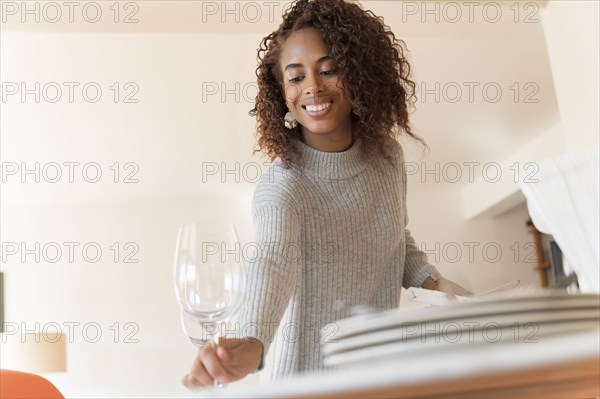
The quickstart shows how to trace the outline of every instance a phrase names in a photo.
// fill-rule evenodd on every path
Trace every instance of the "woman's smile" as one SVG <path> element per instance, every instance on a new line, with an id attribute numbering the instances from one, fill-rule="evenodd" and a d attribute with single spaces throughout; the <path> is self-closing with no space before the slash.
<path id="1" fill-rule="evenodd" d="M 329 100 L 325 102 L 320 102 L 313 104 L 306 104 L 301 106 L 304 108 L 310 116 L 315 117 L 320 117 L 328 114 L 331 109 L 333 105 L 333 101 Z"/>

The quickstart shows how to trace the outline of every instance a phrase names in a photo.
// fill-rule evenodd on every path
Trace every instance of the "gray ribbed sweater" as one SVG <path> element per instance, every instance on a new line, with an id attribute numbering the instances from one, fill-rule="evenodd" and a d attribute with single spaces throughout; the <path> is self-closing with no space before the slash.
<path id="1" fill-rule="evenodd" d="M 429 274 L 436 271 L 405 228 L 408 220 L 406 210 L 406 177 L 403 166 L 403 153 L 399 143 L 395 149 L 395 167 L 380 157 L 367 156 L 361 150 L 361 142 L 357 140 L 344 152 L 321 152 L 297 140 L 300 157 L 289 169 L 283 168 L 280 159 L 276 159 L 262 177 L 256 188 L 252 203 L 256 253 L 248 263 L 248 296 L 238 316 L 244 336 L 259 338 L 263 343 L 266 352 L 275 349 L 274 363 L 267 365 L 272 380 L 302 372 L 324 369 L 320 346 L 324 339 L 334 337 L 336 327 L 334 321 L 348 316 L 348 306 L 365 305 L 384 310 L 399 307 L 401 287 L 420 286 Z M 324 336 L 319 334 L 324 327 Z"/>

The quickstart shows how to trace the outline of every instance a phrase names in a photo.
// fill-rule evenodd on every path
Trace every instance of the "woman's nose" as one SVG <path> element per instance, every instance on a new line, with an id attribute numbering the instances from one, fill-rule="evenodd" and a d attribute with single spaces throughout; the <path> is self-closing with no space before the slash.
<path id="1" fill-rule="evenodd" d="M 318 81 L 313 81 L 311 85 L 308 86 L 305 90 L 305 94 L 313 94 L 313 95 L 321 91 L 320 87 L 320 83 L 316 82 Z"/>

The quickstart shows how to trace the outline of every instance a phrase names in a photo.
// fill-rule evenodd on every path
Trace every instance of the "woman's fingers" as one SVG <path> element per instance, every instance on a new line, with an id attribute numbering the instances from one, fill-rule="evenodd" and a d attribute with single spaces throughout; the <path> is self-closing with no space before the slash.
<path id="1" fill-rule="evenodd" d="M 455 283 L 453 283 L 454 285 L 454 293 L 461 296 L 474 296 L 474 294 L 470 291 L 459 285 Z"/>
<path id="2" fill-rule="evenodd" d="M 219 345 L 216 349 L 216 354 L 222 365 L 227 366 L 231 361 L 231 357 L 226 349 L 220 346 Z"/>
<path id="3" fill-rule="evenodd" d="M 447 299 L 452 300 L 456 299 L 456 296 L 452 290 L 450 291 L 445 292 L 445 293 L 447 297 Z"/>
<path id="4" fill-rule="evenodd" d="M 231 374 L 240 378 L 257 369 L 261 360 L 263 349 L 263 345 L 258 339 L 252 338 L 247 338 L 243 339 L 228 339 L 223 342 L 220 349 L 217 353 L 223 367 Z"/>
<path id="5" fill-rule="evenodd" d="M 226 349 L 222 347 L 217 347 L 217 356 L 221 362 L 221 364 L 232 377 L 237 380 L 243 378 L 247 375 L 249 371 L 248 366 L 239 363 L 235 357 L 234 351 Z"/>
<path id="6" fill-rule="evenodd" d="M 252 339 L 241 339 L 234 338 L 230 339 L 220 339 L 218 346 L 208 345 L 199 348 L 198 353 L 195 359 L 190 373 L 183 378 L 182 382 L 189 388 L 195 388 L 208 386 L 212 386 L 215 380 L 221 383 L 230 383 L 242 379 L 257 368 L 261 360 L 263 345 L 258 340 Z"/>
<path id="7" fill-rule="evenodd" d="M 183 383 L 189 388 L 196 388 L 206 386 L 213 386 L 215 379 L 221 383 L 228 383 L 230 379 L 230 375 L 225 371 L 216 355 L 214 348 L 210 345 L 207 345 L 200 348 L 192 366 L 190 373 L 184 378 Z"/>
<path id="8" fill-rule="evenodd" d="M 195 361 L 191 371 L 184 377 L 182 381 L 185 386 L 190 389 L 206 387 L 207 386 L 211 386 L 214 384 L 214 380 L 208 373 L 201 363 L 197 365 Z"/>
<path id="9" fill-rule="evenodd" d="M 462 296 L 466 297 L 470 296 L 474 296 L 474 294 L 468 290 L 448 279 L 443 278 L 439 280 L 439 281 L 436 287 L 436 290 L 444 292 L 447 294 L 448 299 L 456 299 L 457 296 Z"/>
<path id="10" fill-rule="evenodd" d="M 211 346 L 209 352 L 207 349 L 207 353 L 203 360 L 203 364 L 205 369 L 213 379 L 221 383 L 228 383 L 232 382 L 231 379 L 232 376 L 227 372 L 216 353 L 217 350 L 223 350 L 223 348 L 217 346 L 216 348 Z"/>

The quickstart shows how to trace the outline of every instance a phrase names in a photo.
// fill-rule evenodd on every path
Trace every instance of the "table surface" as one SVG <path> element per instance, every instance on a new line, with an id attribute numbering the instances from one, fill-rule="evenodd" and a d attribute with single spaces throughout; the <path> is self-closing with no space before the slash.
<path id="1" fill-rule="evenodd" d="M 554 398 L 600 397 L 600 329 L 549 337 L 540 337 L 539 342 L 531 343 L 516 342 L 485 345 L 461 346 L 453 350 L 437 353 L 429 351 L 421 357 L 404 361 L 400 358 L 316 374 L 305 374 L 270 384 L 242 387 L 232 386 L 226 389 L 199 392 L 198 397 L 233 398 L 355 398 L 363 397 L 398 398 L 438 397 L 442 398 L 459 397 L 463 398 L 504 397 L 537 398 L 550 396 Z"/>

